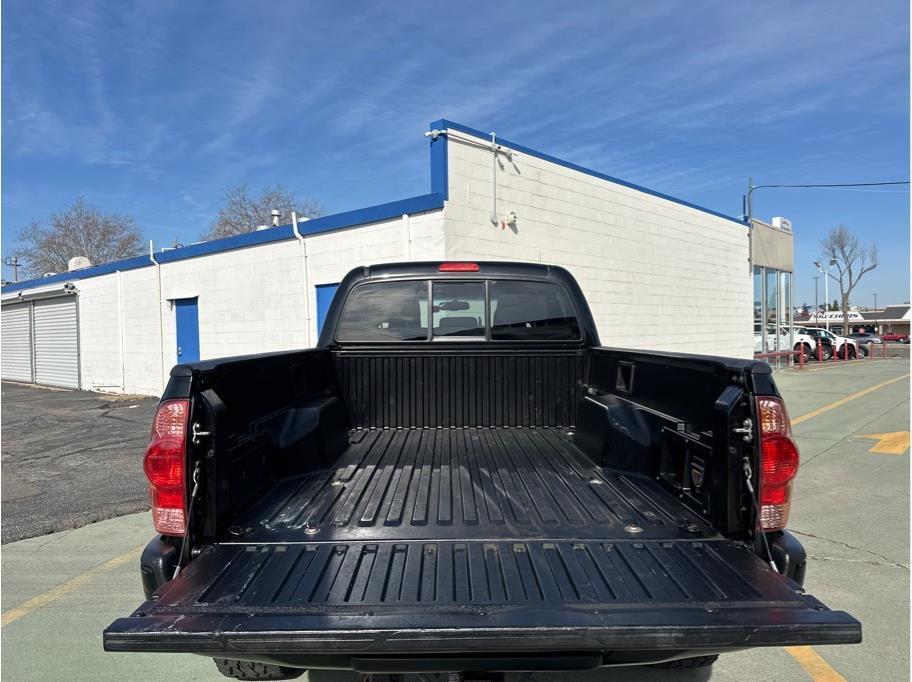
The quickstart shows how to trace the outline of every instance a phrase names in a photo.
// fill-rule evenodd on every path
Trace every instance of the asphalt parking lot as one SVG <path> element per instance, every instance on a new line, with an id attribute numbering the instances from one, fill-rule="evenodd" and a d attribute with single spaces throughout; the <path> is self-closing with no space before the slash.
<path id="1" fill-rule="evenodd" d="M 909 666 L 909 359 L 892 358 L 830 364 L 777 373 L 776 380 L 788 404 L 802 456 L 802 468 L 795 487 L 790 525 L 809 551 L 806 589 L 833 608 L 851 612 L 864 623 L 864 643 L 855 646 L 752 650 L 723 656 L 710 671 L 669 671 L 649 669 L 621 669 L 560 676 L 581 682 L 629 680 L 868 680 L 907 680 Z M 106 654 L 101 649 L 101 631 L 114 618 L 132 611 L 142 600 L 137 564 L 139 551 L 152 535 L 149 514 L 138 512 L 75 529 L 5 544 L 2 554 L 2 673 L 11 679 L 136 680 L 160 677 L 193 680 L 222 680 L 209 659 L 188 655 Z M 14 422 L 5 414 L 3 474 L 8 474 L 7 439 L 18 437 L 15 424 L 34 429 L 40 417 Z M 138 444 L 144 441 L 150 415 L 140 419 L 139 407 L 131 409 L 137 420 L 123 431 L 125 437 L 134 430 Z M 311 680 L 357 680 L 353 673 L 313 673 Z M 63 492 L 60 486 L 51 492 L 35 492 L 39 507 Z M 116 466 L 135 467 L 140 455 L 133 452 Z M 4 542 L 7 532 L 6 479 L 4 475 Z M 3 408 L 13 394 L 4 385 Z M 132 452 L 134 440 L 118 446 Z M 537 680 L 558 679 L 548 675 L 535 675 Z M 83 438 L 78 432 L 70 437 L 74 442 Z M 33 477 L 40 469 L 26 469 Z"/>
<path id="2" fill-rule="evenodd" d="M 2 382 L 3 437 L 2 453 L 2 543 L 80 527 L 93 522 L 147 509 L 147 489 L 142 476 L 142 455 L 148 440 L 148 433 L 157 400 L 145 397 L 105 395 L 91 392 L 59 390 Z"/>

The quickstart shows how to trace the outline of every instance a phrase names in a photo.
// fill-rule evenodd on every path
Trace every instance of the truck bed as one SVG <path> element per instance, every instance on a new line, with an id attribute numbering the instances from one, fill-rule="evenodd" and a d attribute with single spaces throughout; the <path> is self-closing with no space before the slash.
<path id="1" fill-rule="evenodd" d="M 283 482 L 239 523 L 245 529 L 244 542 L 271 542 L 383 540 L 672 539 L 713 536 L 714 530 L 688 511 L 653 479 L 597 467 L 574 445 L 567 429 L 522 429 L 357 430 L 351 433 L 349 449 L 333 467 Z"/>
<path id="2" fill-rule="evenodd" d="M 475 650 L 563 651 L 673 648 L 683 635 L 703 648 L 857 640 L 857 624 L 845 614 L 828 610 L 789 581 L 776 574 L 743 544 L 722 538 L 651 478 L 598 467 L 576 447 L 566 429 L 537 429 L 356 430 L 350 433 L 350 446 L 334 466 L 281 482 L 233 528 L 234 537 L 206 548 L 150 602 L 106 631 L 105 645 L 109 650 L 288 651 L 288 647 L 347 655 L 441 653 Z"/>

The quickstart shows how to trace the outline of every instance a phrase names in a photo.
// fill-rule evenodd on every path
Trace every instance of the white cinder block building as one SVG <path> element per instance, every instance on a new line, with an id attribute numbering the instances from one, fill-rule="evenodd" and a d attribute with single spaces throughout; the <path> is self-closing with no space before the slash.
<path id="1" fill-rule="evenodd" d="M 73 388 L 159 395 L 172 365 L 182 361 L 313 346 L 336 285 L 356 265 L 405 260 L 506 259 L 553 263 L 567 267 L 578 278 L 590 302 L 604 345 L 750 357 L 752 353 L 752 282 L 747 224 L 739 220 L 575 165 L 518 145 L 443 119 L 430 126 L 431 192 L 399 201 L 148 255 L 5 286 L 2 290 L 2 377 L 6 379 Z"/>

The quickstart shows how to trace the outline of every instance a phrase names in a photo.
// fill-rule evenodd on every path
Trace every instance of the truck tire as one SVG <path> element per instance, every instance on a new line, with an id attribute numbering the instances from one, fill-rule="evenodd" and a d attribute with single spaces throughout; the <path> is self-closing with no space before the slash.
<path id="1" fill-rule="evenodd" d="M 711 655 L 688 658 L 674 660 L 651 665 L 650 667 L 664 669 L 688 669 L 708 667 L 713 665 L 719 657 L 717 653 L 716 655 Z"/>
<path id="2" fill-rule="evenodd" d="M 212 658 L 218 669 L 224 676 L 240 680 L 288 680 L 300 677 L 306 670 L 295 668 L 257 662 L 228 659 Z"/>

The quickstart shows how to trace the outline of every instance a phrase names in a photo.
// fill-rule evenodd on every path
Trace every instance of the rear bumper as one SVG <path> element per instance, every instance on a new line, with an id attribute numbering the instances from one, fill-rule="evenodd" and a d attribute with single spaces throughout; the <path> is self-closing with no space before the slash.
<path id="1" fill-rule="evenodd" d="M 140 567 L 143 590 L 147 600 L 151 599 L 153 593 L 173 577 L 177 563 L 179 548 L 168 542 L 160 536 L 156 536 L 144 549 L 140 559 Z"/>
<path id="2" fill-rule="evenodd" d="M 799 585 L 803 585 L 805 577 L 807 554 L 802 544 L 790 533 L 786 531 L 782 531 L 775 533 L 771 533 L 767 536 L 772 557 L 779 571 Z"/>

